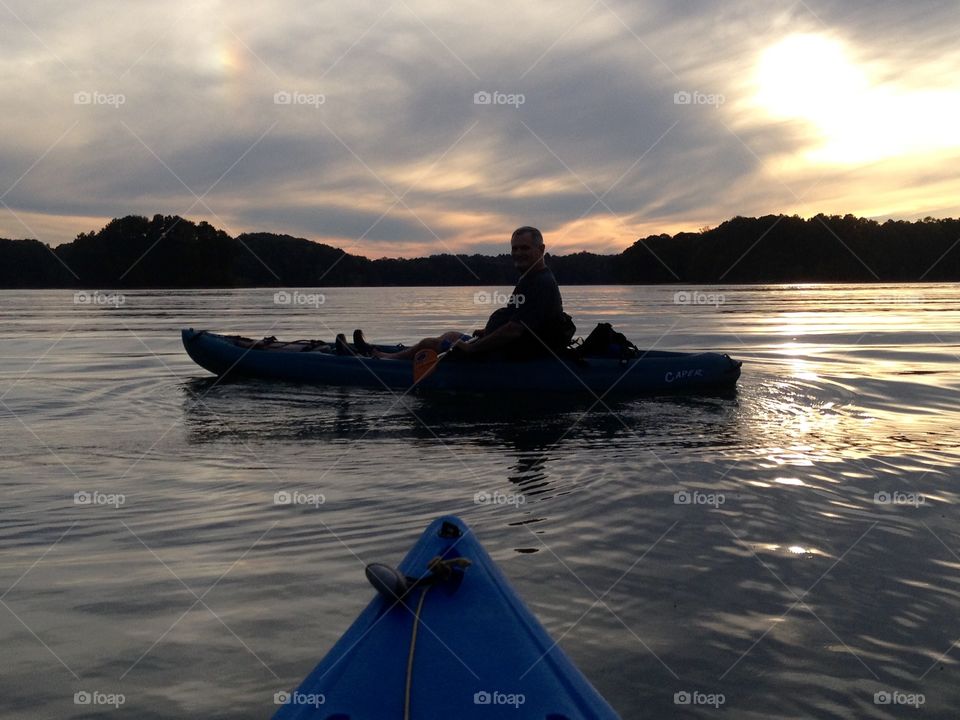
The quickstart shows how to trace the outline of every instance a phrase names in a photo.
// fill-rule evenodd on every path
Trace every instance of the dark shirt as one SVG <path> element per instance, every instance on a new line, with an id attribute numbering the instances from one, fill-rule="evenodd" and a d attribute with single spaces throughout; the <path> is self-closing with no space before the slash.
<path id="1" fill-rule="evenodd" d="M 566 344 L 567 338 L 563 337 L 564 317 L 561 294 L 555 277 L 549 267 L 541 270 L 530 272 L 522 276 L 512 293 L 506 306 L 495 311 L 488 320 L 485 330 L 489 333 L 512 321 L 520 323 L 524 328 L 524 333 L 516 342 L 525 353 L 548 352 L 544 346 L 554 347 Z"/>

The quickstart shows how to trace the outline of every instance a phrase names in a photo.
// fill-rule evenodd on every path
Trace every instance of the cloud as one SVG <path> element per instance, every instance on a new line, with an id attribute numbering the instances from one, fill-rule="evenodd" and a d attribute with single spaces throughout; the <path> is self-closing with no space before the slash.
<path id="1" fill-rule="evenodd" d="M 374 255 L 498 248 L 512 226 L 540 224 L 563 251 L 622 249 L 642 235 L 717 224 L 732 215 L 777 212 L 911 213 L 918 207 L 953 209 L 960 182 L 947 173 L 950 152 L 936 158 L 908 147 L 905 156 L 840 168 L 825 167 L 811 152 L 824 144 L 820 128 L 803 118 L 778 117 L 757 103 L 757 64 L 764 51 L 798 32 L 835 40 L 873 83 L 915 92 L 956 90 L 955 9 L 933 0 L 906 7 L 880 1 L 854 9 L 838 0 L 785 6 L 778 2 L 544 3 L 510 7 L 418 0 L 361 4 L 280 2 L 268 7 L 176 2 L 155 6 L 103 2 L 37 4 L 11 1 L 0 34 L 5 50 L 0 69 L 8 79 L 0 91 L 0 195 L 27 173 L 2 199 L 51 243 L 68 241 L 94 218 L 126 214 L 185 213 L 237 232 L 267 230 L 304 236 Z M 19 221 L 0 206 L 0 236 L 25 236 Z M 513 96 L 513 104 L 475 104 L 478 91 Z M 76 93 L 122 96 L 124 102 L 76 102 Z M 897 169 L 918 180 L 920 187 L 894 187 Z M 677 92 L 723 101 L 677 103 Z M 290 103 L 276 103 L 275 94 L 288 92 Z M 70 230 L 70 217 L 85 224 Z"/>

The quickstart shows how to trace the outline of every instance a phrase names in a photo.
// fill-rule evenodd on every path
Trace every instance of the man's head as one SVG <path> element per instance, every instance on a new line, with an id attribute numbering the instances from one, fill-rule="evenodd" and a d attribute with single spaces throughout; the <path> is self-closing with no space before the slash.
<path id="1" fill-rule="evenodd" d="M 544 241 L 541 233 L 537 228 L 529 226 L 523 226 L 513 232 L 511 240 L 511 253 L 516 269 L 521 273 L 539 269 L 544 266 Z"/>

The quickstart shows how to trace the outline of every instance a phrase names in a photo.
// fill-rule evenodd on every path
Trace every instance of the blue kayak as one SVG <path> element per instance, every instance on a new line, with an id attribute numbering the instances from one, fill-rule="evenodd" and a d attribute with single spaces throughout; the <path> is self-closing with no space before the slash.
<path id="1" fill-rule="evenodd" d="M 647 350 L 636 358 L 625 360 L 591 357 L 578 361 L 553 356 L 523 361 L 440 360 L 434 372 L 418 384 L 418 389 L 463 392 L 506 392 L 623 394 L 706 393 L 733 389 L 740 374 L 741 362 L 717 352 L 685 353 Z M 202 330 L 183 329 L 182 340 L 186 351 L 196 363 L 218 376 L 274 379 L 337 386 L 406 390 L 413 385 L 412 361 L 380 359 L 336 354 L 330 351 L 331 345 L 317 341 L 299 341 L 288 343 L 256 341 L 237 336 L 225 336 Z M 380 345 L 376 347 L 388 352 L 398 348 Z"/>
<path id="2" fill-rule="evenodd" d="M 506 717 L 545 720 L 613 720 L 619 717 L 544 630 L 463 521 L 448 515 L 432 522 L 395 571 L 411 580 L 427 577 L 423 585 L 414 584 L 400 599 L 379 587 L 376 597 L 295 691 L 275 695 L 275 702 L 282 705 L 274 720 L 435 720 L 442 718 L 477 720 Z"/>

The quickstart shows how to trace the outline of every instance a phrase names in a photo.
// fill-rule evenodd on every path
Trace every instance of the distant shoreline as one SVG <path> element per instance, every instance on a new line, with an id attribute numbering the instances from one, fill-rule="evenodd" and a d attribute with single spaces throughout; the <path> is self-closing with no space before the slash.
<path id="1" fill-rule="evenodd" d="M 115 219 L 99 231 L 79 235 L 73 242 L 52 248 L 36 240 L 0 240 L 0 289 L 193 289 L 513 286 L 517 277 L 508 253 L 495 256 L 446 254 L 414 259 L 383 258 L 374 260 L 302 238 L 266 233 L 249 233 L 232 237 L 205 222 L 196 223 L 179 217 L 157 215 L 150 219 L 136 215 Z M 927 218 L 917 221 L 874 221 L 856 217 L 816 215 L 812 218 L 779 215 L 756 218 L 735 217 L 714 228 L 695 233 L 661 234 L 640 239 L 621 253 L 609 256 L 584 252 L 546 257 L 561 286 L 621 285 L 712 285 L 940 283 L 960 281 L 960 220 Z"/>

